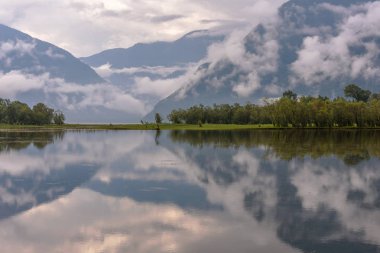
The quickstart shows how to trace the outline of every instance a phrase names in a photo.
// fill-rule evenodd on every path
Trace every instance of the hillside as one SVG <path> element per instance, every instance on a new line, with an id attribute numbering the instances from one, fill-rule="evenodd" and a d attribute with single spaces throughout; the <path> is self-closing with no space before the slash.
<path id="1" fill-rule="evenodd" d="M 147 115 L 146 120 L 152 120 L 154 113 L 158 112 L 165 116 L 174 108 L 186 108 L 192 105 L 201 104 L 207 105 L 227 103 L 260 103 L 263 97 L 272 98 L 279 97 L 283 91 L 290 89 L 301 95 L 319 95 L 333 97 L 342 96 L 342 88 L 349 83 L 357 83 L 363 88 L 379 91 L 380 87 L 377 80 L 380 75 L 380 37 L 377 22 L 379 18 L 375 14 L 380 5 L 379 1 L 337 0 L 290 0 L 279 9 L 277 20 L 258 25 L 233 48 L 227 48 L 235 54 L 226 54 L 215 57 L 209 57 L 208 64 L 203 65 L 181 88 L 165 99 L 159 102 L 151 113 Z"/>

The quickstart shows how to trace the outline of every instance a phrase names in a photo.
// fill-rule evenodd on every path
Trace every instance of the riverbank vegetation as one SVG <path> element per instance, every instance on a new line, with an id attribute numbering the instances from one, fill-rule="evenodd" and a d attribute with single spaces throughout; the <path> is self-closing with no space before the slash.
<path id="1" fill-rule="evenodd" d="M 0 99 L 0 130 L 30 131 L 41 130 L 55 130 L 59 129 L 68 130 L 228 130 L 251 129 L 294 128 L 380 128 L 380 94 L 374 94 L 353 84 L 347 86 L 344 91 L 346 98 L 341 97 L 333 99 L 325 97 L 299 96 L 291 91 L 285 91 L 280 99 L 265 100 L 263 105 L 248 104 L 244 105 L 235 104 L 231 105 L 227 104 L 210 106 L 199 105 L 184 109 L 173 110 L 168 116 L 170 124 L 164 123 L 160 114 L 156 113 L 155 118 L 155 123 L 142 122 L 138 124 L 64 124 L 65 118 L 64 114 L 49 107 L 42 103 L 37 104 L 31 108 L 26 104 L 19 101 Z"/>
<path id="2" fill-rule="evenodd" d="M 60 125 L 64 124 L 65 118 L 64 114 L 60 111 L 56 111 L 42 103 L 38 103 L 31 108 L 26 104 L 19 101 L 11 101 L 7 99 L 0 99 L 0 124 L 17 125 L 44 125 L 55 124 Z"/>
<path id="3" fill-rule="evenodd" d="M 72 124 L 56 125 L 52 124 L 48 125 L 18 125 L 0 124 L 0 131 L 13 131 L 18 132 L 41 131 L 71 130 L 90 130 L 88 131 L 97 130 L 162 130 L 199 130 L 203 131 L 212 130 L 236 130 L 261 129 L 272 129 L 275 127 L 272 125 L 247 125 L 225 124 L 206 124 L 199 128 L 199 125 L 187 124 L 175 124 L 163 123 L 159 125 L 159 129 L 157 128 L 157 124 L 149 123 L 148 124 L 144 123 L 145 124 Z"/>
<path id="4" fill-rule="evenodd" d="M 265 100 L 263 105 L 248 104 L 244 105 L 237 104 L 231 105 L 225 104 L 221 105 L 207 106 L 200 105 L 191 107 L 188 109 L 173 110 L 168 116 L 169 121 L 175 124 L 185 123 L 203 125 L 206 123 L 216 124 L 261 125 L 271 125 L 286 128 L 290 127 L 305 128 L 309 127 L 320 128 L 345 127 L 380 127 L 380 94 L 374 94 L 353 84 L 347 86 L 344 91 L 348 99 L 341 97 L 334 99 L 330 99 L 327 97 L 298 96 L 293 91 L 286 91 L 281 98 L 273 100 Z"/>

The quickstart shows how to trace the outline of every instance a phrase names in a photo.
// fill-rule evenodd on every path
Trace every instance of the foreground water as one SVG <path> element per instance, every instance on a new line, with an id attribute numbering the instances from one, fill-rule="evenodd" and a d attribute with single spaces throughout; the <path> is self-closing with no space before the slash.
<path id="1" fill-rule="evenodd" d="M 280 252 L 284 253 L 301 252 L 345 253 L 350 252 L 380 252 L 380 131 L 271 131 L 203 132 L 166 131 L 162 132 L 61 132 L 39 133 L 0 133 L 0 249 L 2 253 L 15 252 L 129 252 L 135 253 L 186 252 L 222 253 L 227 252 Z"/>

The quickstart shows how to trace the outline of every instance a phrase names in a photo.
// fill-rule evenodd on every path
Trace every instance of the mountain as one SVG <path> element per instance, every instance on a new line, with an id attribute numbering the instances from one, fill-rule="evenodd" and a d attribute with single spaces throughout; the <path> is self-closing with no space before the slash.
<path id="1" fill-rule="evenodd" d="M 68 52 L 49 43 L 33 38 L 26 34 L 6 26 L 0 24 L 0 43 L 1 47 L 0 54 L 0 71 L 6 74 L 12 71 L 21 71 L 25 73 L 36 75 L 40 75 L 48 72 L 51 78 L 62 78 L 67 82 L 71 82 L 83 84 L 91 84 L 105 82 L 102 78 L 97 75 L 95 71 Z"/>
<path id="2" fill-rule="evenodd" d="M 207 53 L 207 48 L 213 43 L 223 40 L 224 36 L 220 34 L 212 34 L 211 32 L 204 30 L 190 32 L 176 41 L 170 42 L 164 42 L 162 41 L 150 43 L 140 43 L 126 49 L 122 48 L 110 49 L 88 57 L 81 58 L 82 61 L 93 67 L 99 67 L 108 63 L 112 69 L 118 69 L 144 67 L 144 66 L 155 67 L 161 66 L 170 67 L 188 64 L 192 62 L 197 62 L 205 57 Z"/>
<path id="3" fill-rule="evenodd" d="M 380 88 L 377 81 L 380 74 L 380 38 L 376 10 L 380 9 L 380 2 L 372 0 L 367 1 L 351 0 L 290 0 L 281 7 L 275 20 L 258 25 L 238 43 L 227 43 L 225 47 L 232 53 L 228 53 L 207 59 L 208 64 L 203 64 L 186 82 L 182 87 L 168 97 L 159 102 L 151 113 L 146 116 L 147 120 L 152 121 L 154 113 L 158 112 L 165 116 L 172 110 L 178 108 L 185 108 L 198 104 L 211 105 L 215 103 L 261 103 L 263 97 L 272 98 L 279 97 L 285 90 L 290 89 L 301 95 L 319 95 L 333 97 L 342 96 L 343 87 L 349 83 L 356 83 L 365 88 L 377 92 Z"/>
<path id="4" fill-rule="evenodd" d="M 223 42 L 226 32 L 201 30 L 191 32 L 174 41 L 162 41 L 150 43 L 140 43 L 128 48 L 120 48 L 107 50 L 92 56 L 81 58 L 81 60 L 95 69 L 99 75 L 114 85 L 128 92 L 151 108 L 158 102 L 169 95 L 182 86 L 185 75 L 189 69 L 198 64 L 198 62 L 207 56 L 208 48 L 215 43 Z"/>
<path id="5" fill-rule="evenodd" d="M 68 123 L 100 123 L 138 121 L 146 111 L 144 104 L 123 90 L 118 88 L 107 82 L 102 78 L 90 67 L 68 52 L 54 45 L 32 37 L 24 33 L 0 24 L 0 97 L 20 100 L 32 105 L 42 101 L 51 107 L 62 110 L 66 116 Z"/>
<path id="6" fill-rule="evenodd" d="M 22 32 L 0 24 L 0 97 L 20 100 L 27 103 L 31 106 L 42 101 L 51 107 L 62 110 L 66 116 L 68 123 L 116 123 L 139 122 L 144 115 L 150 111 L 157 102 L 166 97 L 180 87 L 186 71 L 207 55 L 208 47 L 214 43 L 223 41 L 225 35 L 214 31 L 194 31 L 173 42 L 158 42 L 147 44 L 139 44 L 127 49 L 111 49 L 89 57 L 79 59 L 68 52 L 54 45 L 32 37 Z"/>
<path id="7" fill-rule="evenodd" d="M 88 57 L 81 58 L 82 61 L 95 69 L 101 76 L 114 85 L 125 88 L 137 96 L 142 95 L 143 99 L 147 99 L 147 96 L 152 94 L 140 94 L 137 90 L 141 80 L 148 80 L 152 82 L 162 80 L 169 80 L 183 76 L 189 68 L 189 65 L 196 64 L 201 60 L 207 56 L 208 49 L 212 44 L 224 41 L 225 35 L 220 32 L 216 32 L 204 30 L 199 30 L 188 33 L 179 39 L 174 41 L 161 41 L 150 43 L 139 43 L 129 48 L 122 48 L 110 49 Z"/>

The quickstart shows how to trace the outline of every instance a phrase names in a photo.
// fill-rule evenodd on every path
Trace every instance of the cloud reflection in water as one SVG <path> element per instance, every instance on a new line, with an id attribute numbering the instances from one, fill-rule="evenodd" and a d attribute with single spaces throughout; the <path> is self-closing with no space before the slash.
<path id="1" fill-rule="evenodd" d="M 326 252 L 377 252 L 380 243 L 378 218 L 379 214 L 379 145 L 377 132 L 303 133 L 269 131 L 265 132 L 163 132 L 157 146 L 154 132 L 69 132 L 40 149 L 30 145 L 20 149 L 8 149 L 0 154 L 1 160 L 13 162 L 0 166 L 0 179 L 3 183 L 0 193 L 0 211 L 13 206 L 23 209 L 10 208 L 14 213 L 3 218 L 0 222 L 0 242 L 3 252 L 278 252 L 299 252 L 303 251 Z M 59 184 L 61 191 L 56 194 L 51 186 L 61 180 L 67 182 Z M 91 168 L 85 176 L 79 178 L 80 172 L 86 171 L 84 164 Z M 29 186 L 16 182 L 20 178 L 24 178 Z M 39 199 L 35 196 L 42 193 L 50 198 Z M 354 163 L 346 157 L 358 157 Z"/>

